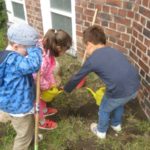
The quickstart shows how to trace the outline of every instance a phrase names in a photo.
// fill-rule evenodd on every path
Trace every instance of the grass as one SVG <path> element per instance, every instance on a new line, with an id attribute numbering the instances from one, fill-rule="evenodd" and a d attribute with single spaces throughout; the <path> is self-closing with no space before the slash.
<path id="1" fill-rule="evenodd" d="M 0 50 L 3 50 L 6 46 L 7 42 L 6 37 L 6 28 L 1 28 L 0 31 Z"/>
<path id="2" fill-rule="evenodd" d="M 116 134 L 113 130 L 109 129 L 106 140 L 100 140 L 92 134 L 89 128 L 90 124 L 97 121 L 97 116 L 98 108 L 95 103 L 92 96 L 87 92 L 85 88 L 78 89 L 80 90 L 75 90 L 69 94 L 63 93 L 56 98 L 50 105 L 57 108 L 59 111 L 57 115 L 50 117 L 50 119 L 57 121 L 58 125 L 57 129 L 50 131 L 39 131 L 44 135 L 44 140 L 39 143 L 39 150 L 136 150 L 150 150 L 150 141 L 149 143 L 150 135 L 150 122 L 145 118 L 141 109 L 136 101 L 132 102 L 126 106 L 126 111 L 124 117 L 123 130 L 120 134 Z M 64 85 L 73 73 L 77 72 L 80 67 L 80 63 L 76 59 L 66 55 L 58 59 L 58 60 L 62 66 L 62 84 Z M 0 150 L 12 150 L 13 140 L 15 136 L 15 132 L 9 122 L 5 124 L 0 123 Z M 100 86 L 104 84 L 93 74 L 87 75 L 86 86 L 93 88 L 95 90 Z M 4 42 L 0 37 L 0 44 Z M 3 50 L 5 43 L 3 43 L 1 48 Z M 34 150 L 31 147 L 30 150 Z"/>

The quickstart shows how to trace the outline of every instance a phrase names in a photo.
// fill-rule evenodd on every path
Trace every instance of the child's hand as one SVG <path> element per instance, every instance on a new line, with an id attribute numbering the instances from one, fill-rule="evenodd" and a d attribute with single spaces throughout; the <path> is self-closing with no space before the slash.
<path id="1" fill-rule="evenodd" d="M 58 89 L 64 91 L 64 87 L 63 86 L 59 86 L 61 87 L 58 87 Z"/>

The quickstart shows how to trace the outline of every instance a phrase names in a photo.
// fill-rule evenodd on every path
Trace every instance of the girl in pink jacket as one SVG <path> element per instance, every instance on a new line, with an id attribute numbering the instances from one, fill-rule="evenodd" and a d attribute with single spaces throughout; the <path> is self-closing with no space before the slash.
<path id="1" fill-rule="evenodd" d="M 58 67 L 59 66 L 57 61 L 55 57 L 58 57 L 62 55 L 70 48 L 72 44 L 72 40 L 69 34 L 64 31 L 59 29 L 60 30 L 49 29 L 45 35 L 42 41 L 43 53 L 43 59 L 41 68 L 40 73 L 41 71 L 40 82 L 40 88 L 41 92 L 52 88 L 54 87 L 58 87 L 60 84 L 61 80 L 60 80 L 61 78 L 58 79 L 58 75 L 56 78 L 56 70 L 59 70 Z M 57 128 L 57 123 L 51 120 L 45 119 L 45 117 L 52 115 L 57 113 L 57 109 L 48 107 L 46 106 L 46 102 L 41 99 L 40 102 L 40 123 L 39 128 L 42 129 L 51 130 Z"/>

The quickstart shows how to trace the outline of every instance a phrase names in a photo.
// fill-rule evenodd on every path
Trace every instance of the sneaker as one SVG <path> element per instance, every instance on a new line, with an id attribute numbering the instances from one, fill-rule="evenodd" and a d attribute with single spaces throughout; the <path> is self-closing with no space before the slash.
<path id="1" fill-rule="evenodd" d="M 48 130 L 52 130 L 57 128 L 57 123 L 51 120 L 45 120 L 44 124 L 42 126 L 40 123 L 39 128 L 39 129 Z"/>
<path id="2" fill-rule="evenodd" d="M 114 131 L 119 132 L 122 130 L 121 125 L 120 123 L 119 125 L 115 126 L 111 125 L 111 127 Z"/>
<path id="3" fill-rule="evenodd" d="M 47 107 L 47 111 L 48 112 L 44 113 L 44 117 L 50 116 L 55 114 L 59 111 L 56 110 L 58 109 L 52 108 Z"/>
<path id="4" fill-rule="evenodd" d="M 97 124 L 96 123 L 92 123 L 90 127 L 91 131 L 99 138 L 101 139 L 105 139 L 106 137 L 106 132 L 99 132 L 97 128 Z"/>
<path id="5" fill-rule="evenodd" d="M 38 140 L 39 142 L 43 140 L 43 135 L 42 134 L 38 134 Z"/>

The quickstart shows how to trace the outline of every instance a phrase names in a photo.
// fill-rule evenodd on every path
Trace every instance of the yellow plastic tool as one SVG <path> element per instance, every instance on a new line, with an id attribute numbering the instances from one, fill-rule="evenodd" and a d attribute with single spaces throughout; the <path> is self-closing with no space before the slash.
<path id="1" fill-rule="evenodd" d="M 52 88 L 48 90 L 46 90 L 41 92 L 41 96 L 42 100 L 44 100 L 46 102 L 51 102 L 55 97 L 61 93 L 62 93 L 62 90 L 57 89 L 59 88 L 54 87 Z"/>
<path id="2" fill-rule="evenodd" d="M 95 92 L 90 88 L 86 88 L 93 96 L 96 101 L 96 104 L 99 105 L 101 104 L 101 102 L 106 90 L 106 87 L 101 87 Z"/>

